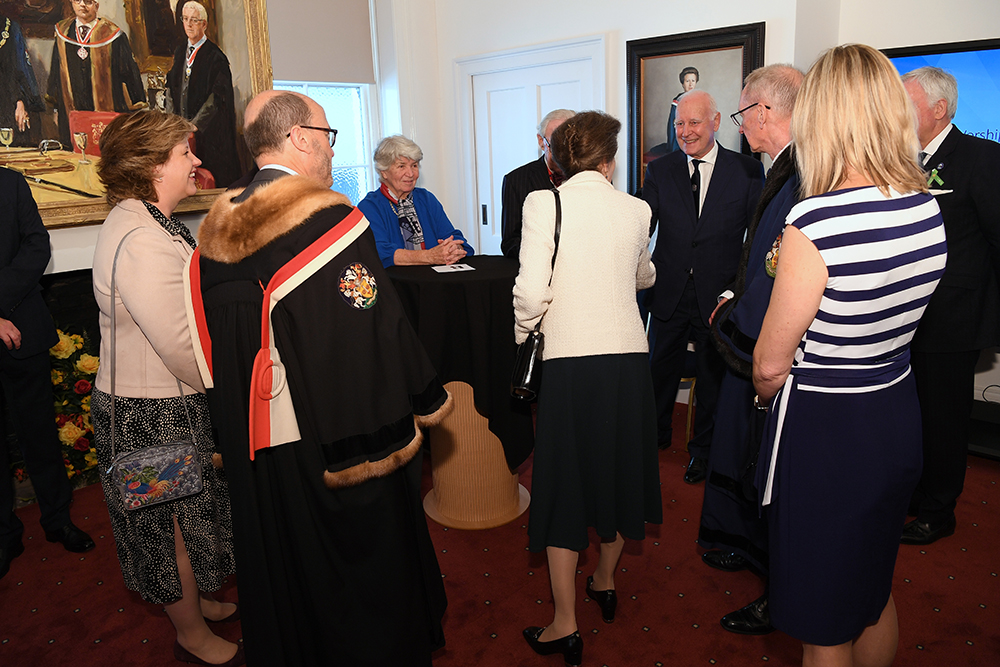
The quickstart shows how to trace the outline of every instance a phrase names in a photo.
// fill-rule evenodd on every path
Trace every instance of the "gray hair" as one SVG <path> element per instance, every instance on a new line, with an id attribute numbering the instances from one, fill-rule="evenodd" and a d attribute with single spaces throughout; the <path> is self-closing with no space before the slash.
<path id="1" fill-rule="evenodd" d="M 545 131 L 550 123 L 554 121 L 564 121 L 576 115 L 576 112 L 568 109 L 557 109 L 549 112 L 542 118 L 538 126 L 538 136 L 545 137 Z"/>
<path id="2" fill-rule="evenodd" d="M 197 13 L 199 18 L 207 22 L 208 18 L 208 14 L 206 9 L 201 3 L 196 0 L 189 0 L 182 5 L 182 10 L 188 6 L 191 5 Z"/>
<path id="3" fill-rule="evenodd" d="M 748 75 L 744 87 L 744 94 L 755 101 L 766 100 L 766 103 L 778 117 L 790 117 L 793 111 L 796 97 L 805 75 L 800 70 L 789 64 L 772 64 L 755 70 Z"/>
<path id="4" fill-rule="evenodd" d="M 678 104 L 683 100 L 691 96 L 705 96 L 708 98 L 709 106 L 709 113 L 710 119 L 704 119 L 707 120 L 714 119 L 714 118 L 718 112 L 717 104 L 713 96 L 704 90 L 698 89 L 693 89 L 682 94 L 677 99 Z"/>
<path id="5" fill-rule="evenodd" d="M 419 163 L 423 159 L 423 154 L 419 146 L 414 142 L 402 135 L 393 135 L 383 139 L 379 144 L 374 154 L 374 165 L 381 177 L 381 173 L 388 170 L 401 156 Z"/>
<path id="6" fill-rule="evenodd" d="M 912 80 L 916 81 L 928 96 L 928 104 L 932 105 L 942 99 L 946 101 L 949 119 L 953 119 L 957 111 L 958 93 L 957 81 L 953 75 L 938 67 L 926 66 L 911 71 L 901 77 L 904 84 Z"/>
<path id="7" fill-rule="evenodd" d="M 251 153 L 255 159 L 263 154 L 280 151 L 288 134 L 294 126 L 311 124 L 312 112 L 305 97 L 292 92 L 284 91 L 275 95 L 262 106 L 253 121 L 247 124 L 244 130 L 244 138 Z"/>

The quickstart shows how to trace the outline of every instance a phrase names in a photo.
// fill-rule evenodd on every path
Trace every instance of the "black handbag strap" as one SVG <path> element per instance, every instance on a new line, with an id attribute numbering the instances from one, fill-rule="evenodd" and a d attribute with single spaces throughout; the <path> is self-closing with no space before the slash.
<path id="1" fill-rule="evenodd" d="M 116 312 L 117 308 L 115 303 L 116 287 L 116 271 L 120 253 L 128 237 L 141 228 L 134 228 L 125 234 L 117 246 L 113 261 L 110 283 L 110 336 L 111 344 L 110 377 L 110 388 L 111 402 L 110 421 L 112 460 L 116 457 L 115 425 L 116 351 Z M 180 380 L 175 377 L 191 434 L 192 442 L 195 442 L 194 431 L 187 403 L 184 397 L 183 390 Z"/>
<path id="2" fill-rule="evenodd" d="M 555 206 L 554 249 L 552 259 L 552 272 L 550 273 L 549 286 L 551 286 L 558 250 L 561 231 L 561 221 L 562 215 L 560 194 L 557 188 L 553 187 L 551 190 L 554 196 Z M 544 317 L 544 312 L 536 324 L 534 331 L 538 332 Z"/>

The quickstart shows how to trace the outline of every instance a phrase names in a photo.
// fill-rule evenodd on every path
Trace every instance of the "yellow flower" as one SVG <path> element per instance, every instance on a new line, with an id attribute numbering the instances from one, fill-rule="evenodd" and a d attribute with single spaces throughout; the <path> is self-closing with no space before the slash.
<path id="1" fill-rule="evenodd" d="M 81 354 L 75 365 L 75 368 L 82 373 L 90 375 L 96 373 L 99 367 L 99 357 L 87 354 Z"/>
<path id="2" fill-rule="evenodd" d="M 82 420 L 85 431 L 92 431 L 92 425 L 90 420 L 90 416 L 89 412 L 82 413 Z"/>
<path id="3" fill-rule="evenodd" d="M 88 467 L 93 467 L 97 465 L 98 461 L 97 454 L 95 449 L 91 448 L 89 452 L 85 456 L 85 461 Z"/>
<path id="4" fill-rule="evenodd" d="M 82 348 L 84 343 L 84 339 L 80 335 L 76 334 L 71 334 L 70 337 L 74 343 L 75 348 L 78 350 Z"/>
<path id="5" fill-rule="evenodd" d="M 51 381 L 53 385 L 58 385 L 63 382 L 64 377 L 62 373 L 58 370 L 52 369 L 51 374 Z"/>
<path id="6" fill-rule="evenodd" d="M 72 464 L 66 464 L 66 469 L 68 479 L 72 479 L 76 473 Z"/>
<path id="7" fill-rule="evenodd" d="M 91 408 L 90 406 L 91 396 L 87 395 L 81 399 L 81 408 L 85 413 L 89 413 Z M 84 417 L 89 422 L 89 416 L 85 414 Z"/>
<path id="8" fill-rule="evenodd" d="M 67 446 L 73 446 L 77 440 L 79 438 L 85 435 L 85 431 L 81 429 L 72 422 L 66 422 L 58 431 L 58 436 L 61 442 Z"/>
<path id="9" fill-rule="evenodd" d="M 59 342 L 49 350 L 50 355 L 59 359 L 65 359 L 71 356 L 77 349 L 76 345 L 73 339 L 65 334 L 61 330 L 57 330 L 59 338 Z"/>

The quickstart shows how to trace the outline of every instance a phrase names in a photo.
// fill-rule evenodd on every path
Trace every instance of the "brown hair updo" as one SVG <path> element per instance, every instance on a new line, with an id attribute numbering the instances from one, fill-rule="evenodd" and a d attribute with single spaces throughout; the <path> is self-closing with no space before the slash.
<path id="1" fill-rule="evenodd" d="M 622 125 L 615 117 L 600 111 L 585 111 L 576 115 L 562 123 L 552 134 L 551 143 L 552 156 L 567 179 L 582 171 L 596 171 L 600 165 L 610 162 L 615 159 L 618 147 L 617 137 Z"/>

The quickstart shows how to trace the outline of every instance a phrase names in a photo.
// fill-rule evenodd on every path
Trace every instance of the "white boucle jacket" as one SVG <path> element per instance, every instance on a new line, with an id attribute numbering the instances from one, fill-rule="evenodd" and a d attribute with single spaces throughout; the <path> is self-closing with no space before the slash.
<path id="1" fill-rule="evenodd" d="M 554 271 L 551 263 L 554 246 L 555 203 L 553 194 L 546 190 L 531 192 L 524 202 L 520 269 L 513 291 L 516 342 L 522 343 L 544 313 L 541 329 L 545 336 L 543 359 L 648 352 L 648 346 L 636 299 L 636 291 L 654 285 L 655 271 L 648 249 L 651 212 L 646 202 L 617 190 L 597 171 L 577 173 L 559 187 L 562 209 L 561 237 Z"/>

